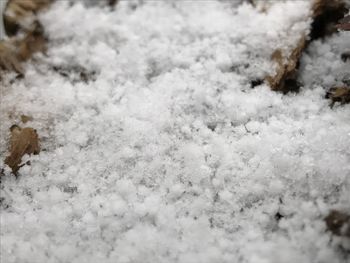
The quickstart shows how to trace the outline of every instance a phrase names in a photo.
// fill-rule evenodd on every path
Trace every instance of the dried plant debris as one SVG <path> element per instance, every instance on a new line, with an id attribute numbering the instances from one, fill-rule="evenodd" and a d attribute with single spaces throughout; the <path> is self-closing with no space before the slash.
<path id="1" fill-rule="evenodd" d="M 313 3 L 312 9 L 314 17 L 315 16 L 319 16 L 323 14 L 326 10 L 338 10 L 341 8 L 345 8 L 346 6 L 345 1 L 343 0 L 331 0 L 333 1 L 325 0 L 314 0 Z"/>
<path id="2" fill-rule="evenodd" d="M 23 70 L 20 63 L 30 58 L 35 52 L 44 52 L 46 49 L 46 43 L 47 41 L 44 35 L 44 31 L 42 26 L 37 19 L 36 13 L 48 6 L 51 2 L 51 0 L 9 0 L 4 13 L 4 25 L 6 33 L 10 38 L 0 42 L 0 68 L 4 70 L 14 71 L 23 74 Z"/>
<path id="3" fill-rule="evenodd" d="M 334 0 L 330 1 L 326 0 L 315 0 L 313 7 L 313 17 L 312 30 L 310 34 L 311 40 L 315 40 L 329 35 L 336 32 L 336 25 L 341 18 L 343 18 L 347 11 L 345 2 L 342 0 Z"/>
<path id="4" fill-rule="evenodd" d="M 109 6 L 111 7 L 115 7 L 117 4 L 119 0 L 109 0 L 107 1 Z"/>
<path id="5" fill-rule="evenodd" d="M 258 11 L 262 13 L 266 13 L 268 10 L 272 5 L 272 1 L 267 1 L 253 0 L 248 1 L 251 2 L 251 3 Z"/>
<path id="6" fill-rule="evenodd" d="M 4 70 L 13 71 L 23 74 L 23 70 L 17 55 L 16 49 L 15 48 L 12 44 L 8 42 L 3 41 L 1 42 L 0 43 L 0 69 Z"/>
<path id="7" fill-rule="evenodd" d="M 336 102 L 339 102 L 341 104 L 345 104 L 350 103 L 350 88 L 345 86 L 341 87 L 334 87 L 329 90 L 326 95 L 326 98 L 331 99 L 331 107 L 333 107 Z"/>
<path id="8" fill-rule="evenodd" d="M 32 32 L 35 28 L 34 22 L 37 22 L 36 14 L 41 10 L 47 7 L 52 1 L 50 0 L 9 0 L 6 7 L 4 15 L 4 23 L 7 36 L 15 36 L 19 31 Z"/>
<path id="9" fill-rule="evenodd" d="M 305 35 L 301 37 L 296 46 L 289 55 L 283 54 L 283 52 L 279 49 L 273 52 L 271 59 L 277 63 L 277 69 L 275 74 L 271 76 L 267 76 L 266 79 L 272 90 L 276 91 L 280 91 L 284 93 L 291 91 L 298 91 L 300 85 L 297 85 L 297 73 L 299 61 L 303 51 L 307 44 L 307 40 Z"/>
<path id="10" fill-rule="evenodd" d="M 28 60 L 34 53 L 39 52 L 44 52 L 46 51 L 46 47 L 47 39 L 45 38 L 42 26 L 38 23 L 35 29 L 26 35 L 25 38 L 18 42 L 17 49 L 17 54 L 18 58 L 22 61 Z"/>
<path id="11" fill-rule="evenodd" d="M 20 116 L 22 123 L 24 123 L 24 124 L 28 122 L 33 121 L 33 117 L 29 116 L 23 114 L 23 115 Z"/>
<path id="12" fill-rule="evenodd" d="M 342 82 L 349 87 L 350 87 L 350 73 L 347 75 L 346 75 L 342 78 Z"/>
<path id="13" fill-rule="evenodd" d="M 288 54 L 283 53 L 280 49 L 273 52 L 271 59 L 277 63 L 277 69 L 275 74 L 271 76 L 267 76 L 266 79 L 272 90 L 279 91 L 286 93 L 290 91 L 298 91 L 301 84 L 297 80 L 299 60 L 303 52 L 310 41 L 320 38 L 337 31 L 335 26 L 337 22 L 346 12 L 346 6 L 344 1 L 338 0 L 331 1 L 323 0 L 314 0 L 312 8 L 312 15 L 313 19 L 312 28 L 310 35 L 310 39 L 309 41 L 306 35 L 302 35 L 292 51 Z"/>
<path id="14" fill-rule="evenodd" d="M 39 139 L 36 130 L 32 128 L 27 127 L 23 129 L 16 125 L 14 125 L 10 128 L 11 132 L 10 151 L 10 155 L 5 159 L 5 163 L 11 168 L 13 173 L 16 174 L 21 166 L 22 167 L 21 163 L 22 161 L 22 157 L 26 154 L 39 154 L 40 150 Z"/>
<path id="15" fill-rule="evenodd" d="M 347 16 L 339 21 L 339 24 L 337 26 L 338 29 L 346 31 L 350 31 L 350 15 Z"/>
<path id="16" fill-rule="evenodd" d="M 250 83 L 251 88 L 254 88 L 263 84 L 265 82 L 261 79 L 257 78 L 258 79 L 253 79 Z"/>
<path id="17" fill-rule="evenodd" d="M 73 83 L 81 82 L 88 83 L 91 81 L 95 81 L 97 77 L 96 78 L 97 72 L 95 71 L 91 71 L 84 68 L 78 65 L 75 66 L 71 65 L 73 66 L 55 66 L 54 65 L 53 70 L 57 72 L 63 77 L 69 79 L 70 82 Z"/>
<path id="18" fill-rule="evenodd" d="M 306 43 L 306 37 L 304 36 L 298 43 L 296 47 L 286 59 L 281 50 L 276 50 L 272 55 L 272 60 L 277 63 L 277 73 L 273 76 L 268 76 L 266 79 L 272 89 L 272 90 L 281 91 L 284 93 L 291 91 L 298 91 L 300 86 L 296 79 L 297 74 L 297 70 L 300 57 L 305 47 Z"/>
<path id="19" fill-rule="evenodd" d="M 350 52 L 345 52 L 341 54 L 341 60 L 344 62 L 348 62 L 346 61 L 350 60 Z"/>
<path id="20" fill-rule="evenodd" d="M 330 212 L 325 219 L 326 225 L 327 225 L 327 229 L 333 233 L 333 235 L 350 237 L 350 215 L 346 213 L 340 211 L 334 210 L 330 211 Z"/>
<path id="21" fill-rule="evenodd" d="M 23 70 L 20 63 L 31 58 L 34 53 L 39 52 L 45 52 L 46 48 L 47 40 L 44 33 L 43 27 L 38 20 L 37 15 L 39 12 L 50 6 L 50 4 L 56 0 L 9 0 L 6 6 L 3 19 L 6 34 L 11 38 L 0 42 L 0 69 L 17 72 L 18 73 L 23 74 Z M 108 4 L 112 9 L 116 6 L 119 0 L 106 0 L 102 2 Z M 98 3 L 101 1 L 95 1 Z"/>
<path id="22" fill-rule="evenodd" d="M 39 52 L 46 52 L 46 45 L 47 41 L 43 34 L 39 34 L 36 32 L 29 32 L 24 38 L 18 39 L 12 39 L 0 42 L 0 69 L 4 70 L 13 71 L 18 73 L 23 74 L 23 68 L 20 63 L 23 62 L 31 58 L 34 53 Z"/>

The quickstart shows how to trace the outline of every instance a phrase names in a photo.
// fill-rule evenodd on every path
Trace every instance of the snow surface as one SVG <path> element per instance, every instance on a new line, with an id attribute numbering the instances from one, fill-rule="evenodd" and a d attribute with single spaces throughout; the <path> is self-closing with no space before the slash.
<path id="1" fill-rule="evenodd" d="M 339 83 L 349 70 L 349 63 L 340 61 L 340 51 L 350 40 L 349 33 L 337 34 L 323 41 L 315 41 L 301 61 L 301 79 L 305 84 L 300 93 L 284 95 L 273 92 L 264 84 L 252 89 L 251 82 L 275 71 L 270 56 L 277 47 L 287 52 L 310 26 L 308 1 L 275 1 L 267 13 L 262 13 L 247 4 L 225 1 L 122 1 L 114 11 L 101 7 L 88 7 L 78 3 L 71 6 L 67 1 L 59 1 L 41 18 L 50 39 L 47 56 L 38 56 L 26 66 L 25 79 L 16 79 L 12 73 L 5 76 L 1 88 L 1 163 L 7 154 L 9 128 L 23 113 L 35 119 L 26 125 L 37 129 L 41 140 L 42 151 L 39 155 L 25 157 L 32 163 L 21 168 L 19 177 L 15 178 L 4 164 L 6 176 L 2 177 L 1 238 L 1 262 L 209 262 L 276 263 L 349 262 L 350 241 L 331 236 L 322 220 L 332 208 L 350 211 L 350 105 L 330 107 L 324 96 L 329 85 Z"/>

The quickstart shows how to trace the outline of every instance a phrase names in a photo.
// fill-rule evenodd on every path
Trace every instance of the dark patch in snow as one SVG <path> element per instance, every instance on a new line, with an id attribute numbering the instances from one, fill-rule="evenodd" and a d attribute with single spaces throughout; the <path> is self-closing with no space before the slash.
<path id="1" fill-rule="evenodd" d="M 251 88 L 254 88 L 263 84 L 264 81 L 261 79 L 255 79 L 251 81 Z"/>
<path id="2" fill-rule="evenodd" d="M 76 193 L 78 189 L 76 186 L 64 186 L 63 188 L 63 192 L 68 193 Z"/>
<path id="3" fill-rule="evenodd" d="M 65 67 L 61 66 L 54 66 L 53 69 L 57 72 L 63 77 L 69 79 L 73 84 L 79 82 L 90 83 L 88 82 L 96 80 L 97 71 L 90 71 L 80 66 Z"/>
<path id="4" fill-rule="evenodd" d="M 327 229 L 333 233 L 334 235 L 350 237 L 350 215 L 344 212 L 342 212 L 335 210 L 330 211 L 330 212 L 325 219 L 326 225 L 327 225 Z"/>
<path id="5" fill-rule="evenodd" d="M 350 60 L 350 52 L 346 52 L 341 54 L 341 58 L 343 62 L 348 62 L 346 61 Z"/>
<path id="6" fill-rule="evenodd" d="M 274 217 L 276 221 L 280 221 L 280 218 L 281 220 L 284 216 L 278 212 L 277 212 Z"/>
<path id="7" fill-rule="evenodd" d="M 312 29 L 310 35 L 311 41 L 326 37 L 336 32 L 337 31 L 335 27 L 335 26 L 341 18 L 343 18 L 347 11 L 345 4 L 342 3 L 337 5 L 332 6 L 332 4 L 328 5 L 321 14 L 315 17 L 313 22 L 312 25 Z"/>
<path id="8" fill-rule="evenodd" d="M 215 131 L 216 127 L 217 127 L 217 123 L 208 123 L 207 125 L 208 129 L 212 130 L 210 131 Z"/>
<path id="9" fill-rule="evenodd" d="M 284 93 L 291 92 L 296 92 L 296 93 L 300 91 L 300 88 L 302 85 L 299 81 L 294 78 L 289 78 L 291 79 L 286 79 L 284 83 L 284 87 L 285 87 Z"/>

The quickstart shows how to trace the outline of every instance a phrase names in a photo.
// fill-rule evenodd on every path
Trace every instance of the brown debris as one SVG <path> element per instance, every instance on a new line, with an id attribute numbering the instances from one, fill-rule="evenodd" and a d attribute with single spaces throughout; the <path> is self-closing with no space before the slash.
<path id="1" fill-rule="evenodd" d="M 296 44 L 294 49 L 288 54 L 283 54 L 282 50 L 277 50 L 272 54 L 271 59 L 277 63 L 277 69 L 275 74 L 266 77 L 266 81 L 270 86 L 272 90 L 285 92 L 298 90 L 298 84 L 296 79 L 299 61 L 303 51 L 307 47 L 309 40 L 308 42 L 307 36 L 303 35 Z M 340 0 L 335 0 L 331 1 L 325 0 L 314 0 L 312 7 L 312 16 L 314 20 L 312 27 L 312 31 L 310 35 L 311 40 L 319 38 L 331 33 L 330 30 L 334 31 L 334 26 L 330 26 L 342 17 L 346 11 L 344 1 Z"/>
<path id="2" fill-rule="evenodd" d="M 60 74 L 61 76 L 68 79 L 73 83 L 81 82 L 88 83 L 88 82 L 96 80 L 96 72 L 94 71 L 90 71 L 80 66 L 70 65 L 72 66 L 64 66 L 66 67 L 60 66 L 55 66 L 54 65 L 53 70 Z"/>
<path id="3" fill-rule="evenodd" d="M 46 45 L 47 41 L 43 35 L 34 32 L 30 32 L 22 39 L 12 39 L 5 41 L 0 41 L 0 69 L 4 70 L 13 71 L 18 73 L 23 74 L 23 69 L 21 63 L 31 58 L 34 53 L 39 52 L 46 52 Z"/>
<path id="4" fill-rule="evenodd" d="M 23 70 L 21 66 L 21 63 L 31 58 L 34 53 L 39 52 L 45 52 L 46 50 L 47 39 L 45 37 L 43 28 L 37 18 L 37 14 L 41 11 L 50 6 L 50 4 L 56 0 L 9 0 L 6 6 L 3 19 L 6 33 L 11 39 L 4 41 L 0 41 L 0 69 L 14 71 L 23 75 Z M 112 9 L 117 5 L 119 0 L 104 0 Z M 19 36 L 19 32 L 23 33 L 24 37 Z"/>
<path id="5" fill-rule="evenodd" d="M 296 47 L 287 58 L 284 57 L 281 50 L 277 50 L 273 53 L 271 57 L 273 61 L 277 62 L 277 71 L 275 75 L 266 77 L 267 82 L 268 82 L 273 90 L 277 91 L 281 91 L 285 93 L 291 90 L 293 90 L 296 88 L 292 88 L 287 84 L 296 78 L 297 72 L 297 68 L 299 60 L 304 49 L 306 45 L 306 38 L 307 37 L 303 36 L 298 43 Z"/>
<path id="6" fill-rule="evenodd" d="M 271 1 L 252 0 L 241 0 L 241 3 L 246 3 L 251 5 L 255 8 L 260 12 L 265 13 L 271 5 Z"/>
<path id="7" fill-rule="evenodd" d="M 22 123 L 26 124 L 24 123 L 26 123 L 30 121 L 33 121 L 33 117 L 25 115 L 22 115 L 20 116 Z"/>
<path id="8" fill-rule="evenodd" d="M 341 236 L 350 237 L 350 215 L 336 210 L 332 210 L 327 216 L 325 219 L 326 225 L 327 225 L 327 229 L 333 233 L 334 235 Z"/>
<path id="9" fill-rule="evenodd" d="M 333 1 L 325 0 L 314 0 L 312 8 L 313 16 L 314 17 L 316 17 L 321 15 L 326 11 L 331 10 L 337 10 L 342 9 L 346 7 L 344 0 L 331 0 Z"/>
<path id="10" fill-rule="evenodd" d="M 23 70 L 21 66 L 21 62 L 25 61 L 32 57 L 33 54 L 37 52 L 45 52 L 46 48 L 46 40 L 42 26 L 37 19 L 36 13 L 48 6 L 51 2 L 51 0 L 10 0 L 7 4 L 3 17 L 6 34 L 11 37 L 8 39 L 0 42 L 0 69 L 12 71 L 23 74 Z M 16 34 L 21 31 L 24 34 Z"/>
<path id="11" fill-rule="evenodd" d="M 350 52 L 345 52 L 341 54 L 341 58 L 343 62 L 348 62 L 346 61 L 350 60 Z"/>
<path id="12" fill-rule="evenodd" d="M 4 23 L 6 32 L 8 36 L 13 36 L 17 34 L 19 30 L 29 32 L 36 28 L 35 27 L 34 23 L 28 23 L 28 21 L 37 22 L 36 14 L 40 11 L 49 6 L 52 1 L 50 0 L 9 0 L 6 6 L 4 14 Z"/>
<path id="13" fill-rule="evenodd" d="M 20 167 L 22 167 L 21 163 L 22 161 L 22 157 L 26 154 L 39 154 L 40 151 L 39 140 L 36 130 L 32 128 L 27 127 L 23 129 L 16 125 L 14 125 L 10 128 L 11 132 L 10 155 L 5 159 L 5 163 L 11 168 L 13 173 L 16 174 Z"/>
<path id="14" fill-rule="evenodd" d="M 119 0 L 108 0 L 108 5 L 111 7 L 115 7 L 117 4 Z"/>
<path id="15" fill-rule="evenodd" d="M 331 99 L 331 107 L 333 107 L 336 102 L 340 102 L 340 104 L 343 104 L 350 103 L 350 88 L 345 86 L 341 87 L 334 87 L 329 90 L 326 95 L 326 98 Z"/>
<path id="16" fill-rule="evenodd" d="M 350 15 L 347 16 L 341 20 L 340 20 L 338 25 L 336 27 L 341 30 L 348 31 L 350 31 Z"/>
<path id="17" fill-rule="evenodd" d="M 312 40 L 322 38 L 333 33 L 337 32 L 336 27 L 337 24 L 340 19 L 343 18 L 347 11 L 346 6 L 344 0 L 331 0 L 333 1 L 325 0 L 314 0 L 313 10 L 313 18 L 314 20 L 312 24 L 312 30 L 310 36 Z"/>
<path id="18" fill-rule="evenodd" d="M 27 34 L 23 40 L 18 42 L 17 55 L 19 59 L 19 60 L 24 61 L 29 59 L 34 53 L 39 52 L 45 52 L 46 50 L 46 45 L 47 41 L 43 34 L 42 26 L 39 23 L 35 30 Z"/>
<path id="19" fill-rule="evenodd" d="M 16 49 L 10 44 L 12 43 L 6 43 L 5 41 L 1 41 L 0 44 L 0 69 L 5 70 L 18 72 L 17 73 L 23 74 L 23 70 L 17 55 Z"/>

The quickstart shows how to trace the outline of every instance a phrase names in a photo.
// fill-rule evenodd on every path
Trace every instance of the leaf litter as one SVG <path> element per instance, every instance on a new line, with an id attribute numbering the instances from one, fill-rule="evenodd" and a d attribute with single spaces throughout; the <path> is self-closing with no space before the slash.
<path id="1" fill-rule="evenodd" d="M 13 125 L 10 130 L 11 131 L 10 148 L 10 155 L 5 159 L 5 163 L 11 168 L 13 173 L 16 174 L 22 165 L 23 167 L 22 161 L 22 157 L 27 154 L 29 155 L 34 154 L 39 154 L 40 150 L 39 141 L 38 135 L 35 129 L 29 127 L 21 128 L 17 125 Z"/>

